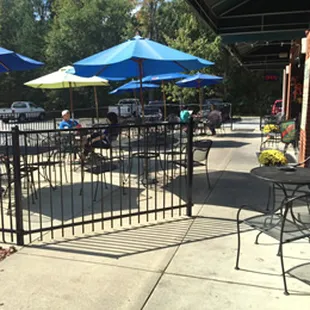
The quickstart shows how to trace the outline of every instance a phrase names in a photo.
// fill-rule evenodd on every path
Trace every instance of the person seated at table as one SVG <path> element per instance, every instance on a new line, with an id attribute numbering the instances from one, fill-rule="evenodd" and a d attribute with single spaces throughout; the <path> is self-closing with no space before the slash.
<path id="1" fill-rule="evenodd" d="M 103 132 L 101 131 L 93 133 L 89 138 L 87 144 L 86 142 L 84 154 L 86 157 L 92 149 L 95 148 L 100 148 L 107 149 L 111 148 L 112 144 L 112 142 L 116 140 L 117 139 L 120 132 L 120 128 L 119 126 L 117 114 L 113 112 L 109 112 L 107 115 L 107 118 L 109 125 Z"/>
<path id="2" fill-rule="evenodd" d="M 187 107 L 188 106 L 182 106 L 181 108 L 180 115 L 180 119 L 181 123 L 188 123 L 190 119 L 191 114 L 190 113 Z"/>
<path id="3" fill-rule="evenodd" d="M 214 105 L 211 105 L 211 112 L 208 114 L 207 119 L 206 125 L 210 130 L 212 134 L 212 136 L 216 135 L 216 131 L 215 129 L 219 127 L 222 122 L 222 116 L 220 111 L 216 109 Z"/>
<path id="4" fill-rule="evenodd" d="M 80 128 L 81 126 L 77 121 L 70 118 L 70 112 L 69 110 L 66 110 L 62 111 L 62 120 L 59 125 L 59 129 L 69 129 Z"/>
<path id="5" fill-rule="evenodd" d="M 189 120 L 190 120 L 191 114 L 188 109 L 187 106 L 183 106 L 181 107 L 180 116 L 180 121 L 182 124 L 182 129 L 186 132 L 187 132 Z"/>

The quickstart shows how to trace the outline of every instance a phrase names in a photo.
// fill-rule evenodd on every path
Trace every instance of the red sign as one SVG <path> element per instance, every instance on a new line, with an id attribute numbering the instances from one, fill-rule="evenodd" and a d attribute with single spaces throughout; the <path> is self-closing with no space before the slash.
<path id="1" fill-rule="evenodd" d="M 267 81 L 278 81 L 279 79 L 279 75 L 273 74 L 265 74 L 264 76 L 264 80 Z"/>

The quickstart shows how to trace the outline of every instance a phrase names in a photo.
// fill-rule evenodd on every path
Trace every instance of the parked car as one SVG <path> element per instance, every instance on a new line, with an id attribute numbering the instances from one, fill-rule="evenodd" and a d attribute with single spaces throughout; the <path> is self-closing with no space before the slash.
<path id="1" fill-rule="evenodd" d="M 119 117 L 128 118 L 132 116 L 136 116 L 140 114 L 141 110 L 140 102 L 138 99 L 130 98 L 128 99 L 121 99 L 116 105 L 108 107 L 108 112 L 112 112 L 116 113 Z"/>
<path id="2" fill-rule="evenodd" d="M 273 103 L 271 113 L 273 115 L 277 115 L 277 114 L 282 112 L 282 99 L 278 99 L 280 100 L 277 100 Z"/>
<path id="3" fill-rule="evenodd" d="M 158 107 L 150 105 L 146 105 L 144 111 L 144 118 L 145 122 L 157 122 L 161 121 L 163 116 L 162 113 L 161 109 Z"/>
<path id="4" fill-rule="evenodd" d="M 21 122 L 22 122 L 39 119 L 37 120 L 44 120 L 45 116 L 45 111 L 43 108 L 36 106 L 33 102 L 25 101 L 15 101 L 11 106 L 11 108 L 1 109 L 0 110 L 0 119 L 5 122 L 9 122 L 11 120 Z"/>

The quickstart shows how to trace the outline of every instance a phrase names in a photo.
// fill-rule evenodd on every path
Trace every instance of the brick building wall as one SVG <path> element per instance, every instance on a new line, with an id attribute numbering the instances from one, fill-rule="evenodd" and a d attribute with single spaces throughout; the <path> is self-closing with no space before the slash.
<path id="1" fill-rule="evenodd" d="M 306 59 L 305 68 L 304 79 L 303 98 L 301 118 L 300 135 L 300 140 L 299 147 L 300 145 L 299 160 L 300 162 L 304 161 L 310 154 L 310 82 L 309 84 L 310 76 L 310 31 L 306 31 L 307 39 L 307 51 L 305 59 Z"/>

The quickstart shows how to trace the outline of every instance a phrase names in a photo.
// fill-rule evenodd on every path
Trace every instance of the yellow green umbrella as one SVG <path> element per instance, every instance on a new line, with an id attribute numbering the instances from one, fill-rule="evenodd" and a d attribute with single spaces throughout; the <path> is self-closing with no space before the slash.
<path id="1" fill-rule="evenodd" d="M 25 83 L 25 85 L 30 87 L 44 89 L 58 89 L 69 88 L 70 94 L 70 108 L 72 116 L 73 114 L 73 95 L 72 90 L 73 88 L 82 87 L 94 86 L 94 90 L 96 109 L 97 119 L 99 118 L 99 114 L 98 101 L 97 95 L 96 86 L 107 86 L 109 85 L 107 80 L 96 76 L 87 78 L 74 75 L 74 68 L 71 66 L 66 66 L 54 72 Z"/>

